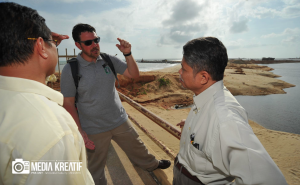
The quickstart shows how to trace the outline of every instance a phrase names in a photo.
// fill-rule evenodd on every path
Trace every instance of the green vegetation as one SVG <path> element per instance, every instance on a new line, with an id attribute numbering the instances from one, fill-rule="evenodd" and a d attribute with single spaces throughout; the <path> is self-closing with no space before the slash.
<path id="1" fill-rule="evenodd" d="M 159 82 L 159 88 L 163 86 L 166 86 L 170 84 L 171 83 L 169 79 L 166 79 L 163 77 L 158 80 Z"/>
<path id="2" fill-rule="evenodd" d="M 147 95 L 147 93 L 145 89 L 142 89 L 141 94 Z"/>
<path id="3" fill-rule="evenodd" d="M 147 91 L 146 93 L 147 90 L 144 88 L 139 89 L 139 92 L 136 94 L 139 95 L 147 95 Z"/>

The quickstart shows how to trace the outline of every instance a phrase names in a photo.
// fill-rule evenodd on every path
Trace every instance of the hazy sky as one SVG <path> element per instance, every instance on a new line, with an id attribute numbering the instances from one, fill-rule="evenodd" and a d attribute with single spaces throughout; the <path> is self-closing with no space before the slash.
<path id="1" fill-rule="evenodd" d="M 78 54 L 79 50 L 75 46 L 71 34 L 73 26 L 78 23 L 86 23 L 90 24 L 96 28 L 98 36 L 101 36 L 100 47 L 100 51 L 112 54 L 117 54 L 122 58 L 121 54 L 115 46 L 118 37 L 128 40 L 132 45 L 132 53 L 136 59 L 177 58 L 182 58 L 182 46 L 188 41 L 194 38 L 205 36 L 213 36 L 219 38 L 226 47 L 230 58 L 244 57 L 249 58 L 274 57 L 279 58 L 300 57 L 300 0 L 181 0 L 18 0 L 12 1 L 35 9 L 46 19 L 46 23 L 52 31 L 63 34 L 68 34 L 71 38 L 58 46 L 60 54 L 65 54 L 65 47 L 72 54 L 75 47 Z"/>

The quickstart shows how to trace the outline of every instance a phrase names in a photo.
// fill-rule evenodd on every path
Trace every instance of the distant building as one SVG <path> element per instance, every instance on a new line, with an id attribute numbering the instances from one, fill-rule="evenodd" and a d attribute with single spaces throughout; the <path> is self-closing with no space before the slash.
<path id="1" fill-rule="evenodd" d="M 263 57 L 262 60 L 275 60 L 275 58 L 267 57 Z"/>

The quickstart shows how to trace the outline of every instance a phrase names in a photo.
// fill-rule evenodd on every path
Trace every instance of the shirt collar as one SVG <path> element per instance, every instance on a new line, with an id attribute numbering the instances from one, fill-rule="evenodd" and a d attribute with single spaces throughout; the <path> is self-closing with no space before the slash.
<path id="1" fill-rule="evenodd" d="M 89 62 L 82 58 L 81 53 L 80 52 L 77 56 L 77 60 L 78 60 L 80 65 L 84 67 L 85 67 L 91 64 L 93 62 Z M 101 57 L 100 54 L 97 58 L 96 62 L 98 62 L 100 59 L 101 61 Z"/>
<path id="2" fill-rule="evenodd" d="M 0 89 L 4 89 L 5 90 L 22 92 L 29 93 L 38 94 L 44 96 L 50 100 L 57 103 L 62 106 L 63 104 L 63 95 L 59 92 L 47 86 L 46 85 L 36 81 L 22 78 L 13 77 L 1 76 L 0 74 Z"/>
<path id="3" fill-rule="evenodd" d="M 220 80 L 215 83 L 198 95 L 193 97 L 195 106 L 197 110 L 200 110 L 213 95 L 218 91 L 224 88 L 223 81 L 224 80 Z"/>

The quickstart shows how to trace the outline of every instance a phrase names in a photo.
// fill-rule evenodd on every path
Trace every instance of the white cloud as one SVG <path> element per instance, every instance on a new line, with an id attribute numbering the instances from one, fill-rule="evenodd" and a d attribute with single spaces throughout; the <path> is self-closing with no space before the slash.
<path id="1" fill-rule="evenodd" d="M 259 19 L 266 18 L 273 18 L 281 14 L 280 13 L 280 12 L 274 9 L 262 7 L 260 7 L 256 8 L 253 12 L 252 17 L 259 18 Z"/>
<path id="2" fill-rule="evenodd" d="M 125 37 L 124 36 L 122 32 L 114 26 L 110 25 L 104 25 L 100 26 L 97 26 L 97 31 L 101 37 L 104 42 L 115 43 L 116 43 L 117 39 L 115 39 L 119 37 L 121 38 Z"/>
<path id="3" fill-rule="evenodd" d="M 283 0 L 283 2 L 285 2 L 287 4 L 295 4 L 300 3 L 300 0 Z"/>
<path id="4" fill-rule="evenodd" d="M 175 25 L 169 28 L 169 32 L 168 32 L 161 36 L 161 41 L 160 39 L 161 44 L 167 44 L 165 45 L 174 44 L 181 44 L 185 43 L 195 37 L 197 33 L 203 33 L 207 30 L 207 26 L 208 25 L 199 23 L 200 24 L 194 23 L 196 24 L 180 25 Z"/>
<path id="5" fill-rule="evenodd" d="M 189 0 L 180 0 L 168 5 L 168 8 L 170 8 L 171 12 L 167 18 L 162 21 L 161 35 L 158 41 L 158 46 L 167 45 L 172 45 L 176 47 L 181 46 L 188 41 L 196 37 L 203 36 L 206 32 L 208 28 L 208 16 L 207 11 L 210 6 L 209 1 L 203 1 L 200 5 L 198 1 Z"/>
<path id="6" fill-rule="evenodd" d="M 289 18 L 300 17 L 300 0 L 284 0 L 285 5 L 278 7 L 274 6 L 274 3 L 282 3 L 278 0 L 263 0 L 265 1 L 257 0 L 252 0 L 244 1 L 246 0 L 241 0 L 237 2 L 235 1 L 227 0 L 227 2 L 235 3 L 236 4 L 231 4 L 228 6 L 224 5 L 224 7 L 227 7 L 227 13 L 231 20 L 233 20 L 232 18 L 238 19 L 240 17 L 244 17 L 249 19 L 254 18 L 262 19 L 267 18 L 283 18 L 287 19 Z M 223 3 L 226 4 L 226 2 Z"/>
<path id="7" fill-rule="evenodd" d="M 52 2 L 68 3 L 76 3 L 91 2 L 97 2 L 101 1 L 104 2 L 108 0 L 52 0 Z M 28 0 L 26 1 L 37 3 L 45 2 L 49 3 L 49 1 L 47 0 Z"/>
<path id="8" fill-rule="evenodd" d="M 55 13 L 51 10 L 38 11 L 46 18 L 47 25 L 54 31 L 71 36 L 71 32 L 74 25 L 80 22 L 90 24 L 97 29 L 97 33 L 101 38 L 100 46 L 108 53 L 115 48 L 116 38 L 120 37 L 129 41 L 136 50 L 144 57 L 150 53 L 157 53 L 165 58 L 165 54 L 180 56 L 181 52 L 176 48 L 181 48 L 187 41 L 197 37 L 206 36 L 213 36 L 222 40 L 229 49 L 242 48 L 252 48 L 258 46 L 263 46 L 274 42 L 271 38 L 275 38 L 283 43 L 291 43 L 299 42 L 299 29 L 289 23 L 300 19 L 300 0 L 216 0 L 212 1 L 206 0 L 140 0 L 128 0 L 120 2 L 123 6 L 115 0 L 97 0 L 97 2 L 102 2 L 106 5 L 109 4 L 110 10 L 91 11 L 87 10 L 84 14 L 79 14 L 75 8 L 74 13 L 66 14 L 62 11 L 61 13 Z M 262 35 L 260 39 L 264 43 L 257 43 L 249 38 L 258 37 L 257 33 L 262 33 L 264 29 L 253 32 L 253 27 L 257 26 L 256 21 L 267 26 L 270 19 L 276 26 L 277 30 L 281 28 L 282 32 L 278 32 Z M 53 0 L 56 2 L 61 2 L 60 5 L 68 7 L 73 2 L 79 10 L 82 0 Z M 67 41 L 64 41 L 59 48 L 64 50 L 64 48 L 75 48 L 72 38 Z M 41 5 L 45 5 L 46 0 L 36 1 L 36 9 Z M 91 0 L 84 0 L 85 5 L 91 5 L 96 4 Z M 114 49 L 111 53 L 117 53 Z M 19 2 L 25 4 L 24 0 Z M 281 23 L 286 20 L 285 24 Z M 35 0 L 27 0 L 33 2 Z M 271 29 L 272 25 L 267 29 Z"/>
<path id="9" fill-rule="evenodd" d="M 247 22 L 248 24 L 248 19 L 243 19 L 245 20 L 233 21 L 231 26 L 230 28 L 230 32 L 233 33 L 239 33 L 243 32 L 248 31 L 248 27 Z"/>
<path id="10" fill-rule="evenodd" d="M 292 28 L 286 28 L 282 33 L 278 33 L 278 34 L 273 33 L 266 35 L 261 36 L 261 38 L 268 39 L 274 39 L 282 37 L 281 43 L 288 44 L 299 44 L 300 38 L 300 29 L 298 28 L 290 29 Z"/>
<path id="11" fill-rule="evenodd" d="M 273 38 L 285 36 L 289 36 L 293 35 L 298 36 L 296 35 L 300 36 L 300 29 L 298 28 L 290 29 L 292 28 L 288 28 L 286 29 L 281 33 L 276 34 L 274 33 L 269 34 L 261 36 L 261 38 Z"/>
<path id="12" fill-rule="evenodd" d="M 260 6 L 255 9 L 248 14 L 252 16 L 251 17 L 262 19 L 263 18 L 282 18 L 287 19 L 291 18 L 300 17 L 300 3 L 298 4 L 287 4 L 280 9 L 270 8 Z"/>
<path id="13" fill-rule="evenodd" d="M 299 17 L 300 15 L 300 4 L 292 6 L 289 6 L 285 7 L 282 11 L 283 18 L 284 17 L 288 17 L 286 18 L 295 17 Z"/>
<path id="14" fill-rule="evenodd" d="M 191 0 L 186 1 L 180 0 L 168 4 L 168 8 L 170 8 L 171 12 L 167 19 L 162 20 L 163 26 L 160 39 L 158 41 L 159 45 L 172 45 L 181 44 L 197 36 L 204 36 L 211 35 L 220 38 L 225 38 L 229 33 L 233 34 L 249 32 L 250 28 L 248 24 L 256 19 L 277 18 L 283 18 L 288 19 L 292 17 L 297 17 L 300 12 L 297 6 L 290 7 L 286 5 L 280 8 L 272 6 L 273 1 L 267 0 L 257 0 L 247 1 L 243 0 L 237 1 L 232 0 L 216 1 L 202 1 L 202 5 L 201 3 Z M 199 24 L 197 31 L 191 31 L 180 29 L 178 28 L 188 28 L 196 24 Z M 296 1 L 290 0 L 290 3 L 295 3 Z"/>
<path id="15" fill-rule="evenodd" d="M 236 40 L 231 40 L 227 42 L 226 41 L 225 47 L 229 50 L 243 49 L 242 48 L 249 50 L 249 49 L 265 47 L 269 46 L 271 44 L 264 44 L 260 42 L 255 41 L 255 39 L 253 40 L 238 39 Z"/>
<path id="16" fill-rule="evenodd" d="M 298 36 L 290 36 L 287 38 L 282 40 L 283 43 L 298 43 L 300 41 L 300 37 Z"/>
<path id="17" fill-rule="evenodd" d="M 189 22 L 194 20 L 199 14 L 202 8 L 196 1 L 190 0 L 179 0 L 173 7 L 171 11 L 171 17 L 163 22 L 164 25 L 171 25 L 181 23 Z"/>
<path id="18" fill-rule="evenodd" d="M 229 31 L 229 33 L 235 33 L 233 34 L 245 32 L 249 30 L 248 25 L 249 20 L 247 11 L 245 11 L 245 6 L 247 6 L 248 5 L 244 2 L 246 1 L 238 1 L 240 2 L 236 3 L 229 7 L 226 7 L 226 25 L 224 26 L 228 27 L 225 29 Z"/>
<path id="19" fill-rule="evenodd" d="M 242 47 L 245 43 L 246 41 L 242 39 L 237 39 L 239 40 L 231 41 L 227 42 L 225 45 L 226 48 L 229 49 L 234 49 Z"/>
<path id="20" fill-rule="evenodd" d="M 41 15 L 45 17 L 48 23 L 51 22 L 48 26 L 55 31 L 71 36 L 71 32 L 74 25 L 78 23 L 86 23 L 95 27 L 99 36 L 101 37 L 100 46 L 103 51 L 110 53 L 110 52 L 114 53 L 118 52 L 115 46 L 116 42 L 118 44 L 117 37 L 125 39 L 131 42 L 133 48 L 139 50 L 151 47 L 156 47 L 156 41 L 159 36 L 159 31 L 155 35 L 152 31 L 161 27 L 161 18 L 166 16 L 169 12 L 164 9 L 166 7 L 160 7 L 161 11 L 156 11 L 160 4 L 160 0 L 153 0 L 152 2 L 144 1 L 132 0 L 133 2 L 127 7 L 118 8 L 107 11 L 95 12 L 88 12 L 83 15 L 68 15 L 50 14 L 45 12 L 41 12 Z M 68 44 L 70 48 L 75 48 L 75 47 L 72 37 L 67 41 L 63 42 L 59 48 L 62 49 Z M 54 28 L 60 28 L 58 29 L 53 29 Z"/>
<path id="21" fill-rule="evenodd" d="M 270 34 L 261 36 L 261 38 L 273 38 L 278 37 L 283 35 L 272 33 Z"/>
<path id="22" fill-rule="evenodd" d="M 71 3 L 83 2 L 90 1 L 98 1 L 96 0 L 52 0 L 58 2 Z"/>

